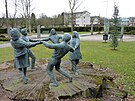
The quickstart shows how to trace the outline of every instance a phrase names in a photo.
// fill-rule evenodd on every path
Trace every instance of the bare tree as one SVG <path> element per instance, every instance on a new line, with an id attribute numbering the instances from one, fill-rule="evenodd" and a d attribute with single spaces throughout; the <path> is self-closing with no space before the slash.
<path id="1" fill-rule="evenodd" d="M 93 30 L 94 24 L 93 26 L 94 21 L 94 17 L 91 17 L 90 21 L 91 23 L 91 35 L 93 35 Z"/>
<path id="2" fill-rule="evenodd" d="M 17 11 L 18 9 L 17 10 L 18 4 L 18 0 L 15 0 L 13 1 L 14 5 L 14 13 L 13 17 L 16 18 Z"/>
<path id="3" fill-rule="evenodd" d="M 9 24 L 8 11 L 8 4 L 7 0 L 5 0 L 5 4 L 6 14 L 6 20 L 7 32 L 7 33 L 10 38 L 9 31 Z"/>
<path id="4" fill-rule="evenodd" d="M 12 6 L 14 10 L 11 11 L 14 11 L 13 15 L 12 15 L 9 17 L 13 19 L 11 21 L 10 19 L 12 27 L 15 27 L 13 26 L 17 27 L 16 17 L 18 10 L 18 8 L 19 0 L 12 0 L 12 4 L 10 4 L 14 6 Z"/>
<path id="5" fill-rule="evenodd" d="M 5 19 L 4 15 L 5 17 L 4 13 L 2 16 L 3 16 L 0 21 L 0 28 L 2 28 L 5 23 Z"/>
<path id="6" fill-rule="evenodd" d="M 26 27 L 29 28 L 29 33 L 31 33 L 31 22 L 30 17 L 31 19 L 30 15 L 31 17 L 31 12 L 35 9 L 33 8 L 32 7 L 32 1 L 34 0 L 20 0 L 21 4 L 20 5 L 20 9 L 21 9 L 23 13 L 22 14 L 23 18 L 24 16 L 26 20 Z"/>
<path id="7" fill-rule="evenodd" d="M 74 20 L 75 15 L 74 14 L 75 12 L 81 5 L 85 0 L 68 0 L 68 4 L 70 9 L 71 15 L 71 32 L 73 32 L 74 26 L 74 22 L 75 18 Z"/>

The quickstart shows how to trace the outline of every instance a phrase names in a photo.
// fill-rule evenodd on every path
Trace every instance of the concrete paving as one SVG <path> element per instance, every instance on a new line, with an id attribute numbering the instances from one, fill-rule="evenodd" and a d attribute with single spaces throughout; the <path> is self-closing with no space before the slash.
<path id="1" fill-rule="evenodd" d="M 103 37 L 103 36 L 101 33 L 100 35 L 98 34 L 90 35 L 92 34 L 81 34 L 80 37 L 81 40 L 84 41 L 97 41 L 104 42 Z M 135 35 L 124 35 L 123 37 L 123 41 L 135 41 Z M 0 44 L 0 48 L 11 47 L 11 45 L 9 41 L 8 43 Z M 48 34 L 43 34 L 42 33 L 41 38 L 45 38 L 49 36 Z M 31 35 L 33 36 L 29 36 L 34 39 L 37 38 L 37 35 Z M 61 33 L 60 35 L 62 35 Z"/>
<path id="2" fill-rule="evenodd" d="M 92 35 L 88 34 L 90 35 L 80 35 L 80 39 L 83 41 L 102 41 L 100 42 L 105 41 L 103 39 L 103 35 Z M 123 41 L 135 41 L 135 35 L 124 35 L 123 37 Z M 108 39 L 108 41 L 109 41 L 109 40 Z"/>

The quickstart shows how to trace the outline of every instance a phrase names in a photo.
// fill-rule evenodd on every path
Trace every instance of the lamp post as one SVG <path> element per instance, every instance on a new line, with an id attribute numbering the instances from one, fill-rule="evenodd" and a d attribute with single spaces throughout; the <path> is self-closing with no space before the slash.
<path id="1" fill-rule="evenodd" d="M 108 0 L 103 2 L 106 2 L 106 14 L 104 18 L 104 30 L 103 41 L 104 39 L 106 43 L 106 40 L 108 40 L 109 27 L 109 23 L 107 18 L 107 14 L 108 4 Z"/>
<path id="2" fill-rule="evenodd" d="M 109 31 L 109 23 L 107 18 L 107 14 L 108 4 L 108 0 L 107 0 L 103 2 L 106 2 L 106 14 L 104 18 L 104 27 L 105 27 L 104 31 L 107 35 Z"/>

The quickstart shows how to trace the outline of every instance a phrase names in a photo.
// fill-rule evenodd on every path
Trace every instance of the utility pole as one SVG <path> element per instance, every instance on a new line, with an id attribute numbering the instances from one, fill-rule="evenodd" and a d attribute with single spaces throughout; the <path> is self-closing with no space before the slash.
<path id="1" fill-rule="evenodd" d="M 104 17 L 104 30 L 103 41 L 104 39 L 106 43 L 106 40 L 108 40 L 109 27 L 109 22 L 107 18 L 107 14 L 108 4 L 108 0 L 103 2 L 106 2 L 106 13 Z"/>

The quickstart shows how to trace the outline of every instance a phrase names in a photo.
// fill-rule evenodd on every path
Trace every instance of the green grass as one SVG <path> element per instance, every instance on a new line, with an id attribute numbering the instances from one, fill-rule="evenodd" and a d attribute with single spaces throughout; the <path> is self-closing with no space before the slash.
<path id="1" fill-rule="evenodd" d="M 77 32 L 80 34 L 90 34 L 90 32 Z"/>
<path id="2" fill-rule="evenodd" d="M 119 74 L 121 74 L 125 78 L 118 82 L 126 85 L 125 88 L 129 93 L 134 95 L 135 97 L 135 42 L 120 42 L 117 50 L 112 50 L 110 46 L 109 47 L 110 43 L 108 42 L 109 43 L 99 42 L 81 42 L 81 50 L 83 58 L 81 61 L 87 61 L 91 63 L 99 65 L 102 67 L 107 67 L 112 69 Z M 33 48 L 32 49 L 35 54 L 37 58 L 50 58 L 53 51 L 47 48 L 42 45 L 39 45 Z M 0 49 L 0 62 L 12 60 L 13 58 L 13 49 L 11 48 L 2 48 L 4 49 Z M 64 60 L 66 60 L 68 59 L 68 55 L 67 54 L 64 58 Z"/>
<path id="3" fill-rule="evenodd" d="M 0 48 L 0 63 L 6 61 L 14 60 L 13 59 L 13 48 L 9 47 L 7 48 Z"/>
<path id="4" fill-rule="evenodd" d="M 88 61 L 92 63 L 94 63 L 100 65 L 102 67 L 107 67 L 112 69 L 119 74 L 124 75 L 124 79 L 121 80 L 123 81 L 118 81 L 126 85 L 125 88 L 126 90 L 135 96 L 135 52 L 135 42 L 121 42 L 117 50 L 113 50 L 109 47 L 110 43 L 93 42 L 82 42 L 81 47 L 81 51 L 83 55 L 83 61 Z"/>
<path id="5" fill-rule="evenodd" d="M 78 32 L 78 34 L 90 34 L 90 32 Z M 66 32 L 70 34 L 72 33 L 70 32 Z"/>
<path id="6" fill-rule="evenodd" d="M 7 41 L 3 42 L 5 41 L 0 41 L 0 45 L 1 44 L 7 43 Z"/>

